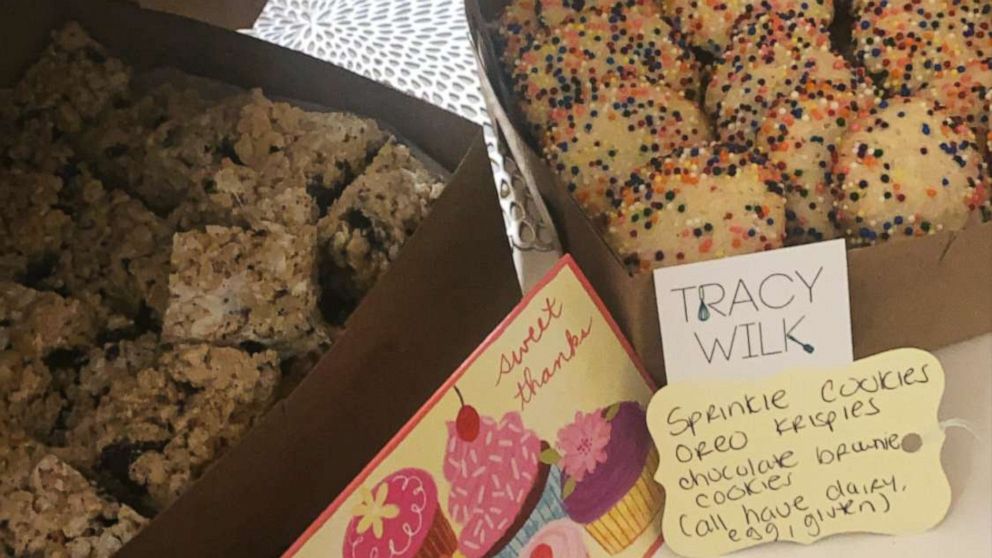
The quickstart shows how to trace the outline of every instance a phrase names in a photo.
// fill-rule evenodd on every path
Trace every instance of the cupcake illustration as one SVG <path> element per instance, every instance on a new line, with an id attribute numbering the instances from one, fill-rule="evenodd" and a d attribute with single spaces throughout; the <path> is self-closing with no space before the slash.
<path id="1" fill-rule="evenodd" d="M 663 489 L 652 479 L 658 467 L 658 456 L 647 429 L 645 412 L 636 402 L 623 402 L 589 413 L 577 412 L 573 421 L 558 431 L 556 451 L 544 454 L 561 468 L 563 480 L 563 504 L 568 516 L 579 524 L 611 555 L 618 554 L 633 543 L 650 525 L 664 505 Z"/>
<path id="2" fill-rule="evenodd" d="M 520 553 L 518 558 L 588 558 L 588 552 L 583 540 L 583 529 L 570 520 L 564 519 L 549 523 L 534 535 Z"/>
<path id="3" fill-rule="evenodd" d="M 393 558 L 448 558 L 457 550 L 457 541 L 452 528 L 440 509 L 436 484 L 430 474 L 422 469 L 406 468 L 395 472 L 384 479 L 370 490 L 363 487 L 360 503 L 354 508 L 354 516 L 348 525 L 343 545 L 343 558 L 366 558 L 374 556 Z"/>
<path id="4" fill-rule="evenodd" d="M 459 549 L 467 558 L 516 558 L 533 535 L 549 522 L 566 517 L 561 497 L 561 474 L 559 469 L 541 461 L 541 452 L 550 449 L 535 433 L 524 426 L 519 412 L 509 412 L 499 420 L 482 416 L 472 407 L 465 404 L 460 392 L 456 390 L 462 405 L 454 422 L 448 422 L 448 440 L 444 462 L 444 475 L 451 487 L 447 508 L 452 520 L 462 526 L 458 541 Z"/>

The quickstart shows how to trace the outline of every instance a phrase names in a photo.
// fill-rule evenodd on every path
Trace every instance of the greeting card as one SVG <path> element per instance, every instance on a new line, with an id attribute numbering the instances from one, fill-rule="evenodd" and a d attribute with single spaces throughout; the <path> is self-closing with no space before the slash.
<path id="1" fill-rule="evenodd" d="M 645 410 L 654 388 L 635 355 L 574 261 L 566 256 L 447 381 L 341 495 L 336 498 L 285 555 L 358 558 L 437 558 L 455 556 L 470 558 L 534 558 L 643 557 L 660 547 L 664 492 L 654 479 L 659 459 L 647 429 Z"/>

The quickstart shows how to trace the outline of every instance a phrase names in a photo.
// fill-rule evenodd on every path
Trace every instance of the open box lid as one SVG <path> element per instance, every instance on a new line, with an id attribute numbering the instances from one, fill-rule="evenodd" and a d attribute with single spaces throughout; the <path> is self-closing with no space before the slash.
<path id="1" fill-rule="evenodd" d="M 145 8 L 174 14 L 202 21 L 216 26 L 234 30 L 252 28 L 268 0 L 138 0 L 138 4 Z"/>

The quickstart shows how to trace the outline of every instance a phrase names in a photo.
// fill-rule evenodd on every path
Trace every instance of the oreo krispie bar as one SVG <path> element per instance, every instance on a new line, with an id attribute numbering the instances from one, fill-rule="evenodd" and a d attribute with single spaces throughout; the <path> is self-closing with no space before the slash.
<path id="1" fill-rule="evenodd" d="M 45 281 L 50 287 L 81 296 L 97 297 L 115 311 L 131 318 L 147 315 L 158 321 L 163 315 L 168 298 L 169 248 L 173 231 L 167 222 L 150 211 L 139 201 L 120 190 L 109 190 L 98 180 L 86 174 L 77 177 L 72 201 L 74 226 L 51 276 Z"/>
<path id="2" fill-rule="evenodd" d="M 88 36 L 77 23 L 69 23 L 53 35 L 52 41 L 35 64 L 27 72 L 8 97 L 8 109 L 2 111 L 15 120 L 6 126 L 11 133 L 0 136 L 0 160 L 15 166 L 22 165 L 50 172 L 59 171 L 70 159 L 73 152 L 68 142 L 109 107 L 122 102 L 127 98 L 131 72 L 129 68 L 119 60 L 109 55 L 106 49 Z"/>
<path id="3" fill-rule="evenodd" d="M 209 226 L 202 230 L 175 234 L 172 255 L 172 271 L 169 284 L 170 297 L 162 333 L 167 341 L 206 342 L 222 345 L 259 345 L 276 349 L 287 355 L 310 351 L 329 342 L 328 333 L 319 315 L 316 276 L 316 232 L 311 225 L 292 232 L 275 224 L 259 230 Z"/>
<path id="4" fill-rule="evenodd" d="M 92 170 L 111 187 L 125 190 L 153 209 L 165 212 L 176 206 L 186 193 L 170 189 L 168 183 L 156 187 L 154 173 L 145 171 L 152 163 L 150 154 L 180 141 L 181 131 L 173 131 L 179 123 L 188 122 L 209 108 L 210 103 L 194 90 L 165 83 L 153 88 L 145 94 L 123 105 L 104 112 L 94 124 L 84 131 L 78 145 L 79 156 L 90 163 Z M 159 127 L 168 127 L 166 132 L 152 136 Z"/>
<path id="5" fill-rule="evenodd" d="M 0 556 L 61 556 L 105 558 L 113 555 L 147 523 L 146 519 L 127 506 L 118 503 L 100 493 L 92 483 L 80 473 L 47 449 L 21 433 L 0 428 Z"/>
<path id="6" fill-rule="evenodd" d="M 140 371 L 154 366 L 162 349 L 159 335 L 155 333 L 146 333 L 133 338 L 125 338 L 114 340 L 101 339 L 86 351 L 76 372 L 71 379 L 62 382 L 61 388 L 66 400 L 66 408 L 62 415 L 62 441 L 71 436 L 67 434 L 78 430 L 84 423 L 92 423 L 95 411 L 113 387 L 136 377 Z M 74 463 L 91 463 L 92 448 L 76 446 L 70 454 Z"/>
<path id="7" fill-rule="evenodd" d="M 363 171 L 371 156 L 390 138 L 375 121 L 347 113 L 325 112 L 307 112 L 286 103 L 270 101 L 263 96 L 260 90 L 250 92 L 250 101 L 242 108 L 234 142 L 234 151 L 238 161 L 263 173 L 276 176 L 302 176 L 309 191 L 324 209 L 335 199 L 350 180 Z"/>
<path id="8" fill-rule="evenodd" d="M 158 213 L 176 211 L 174 219 L 182 230 L 205 224 L 232 225 L 271 220 L 285 224 L 284 214 L 269 208 L 256 212 L 253 201 L 279 195 L 296 208 L 305 203 L 304 192 L 326 207 L 339 193 L 348 180 L 363 169 L 369 158 L 388 138 L 375 122 L 349 114 L 307 112 L 283 102 L 272 102 L 257 89 L 209 103 L 196 93 L 165 85 L 151 91 L 132 106 L 109 112 L 91 138 L 89 153 L 97 162 L 97 166 Z M 250 187 L 241 186 L 237 192 L 218 191 L 217 173 L 234 166 L 251 170 Z M 231 195 L 247 193 L 250 199 L 241 198 L 237 207 L 231 206 Z M 312 225 L 316 218 L 315 208 L 303 210 Z"/>
<path id="9" fill-rule="evenodd" d="M 71 218 L 61 209 L 59 196 L 63 189 L 63 181 L 55 175 L 38 172 L 6 171 L 0 170 L 0 279 L 15 280 L 31 283 L 47 268 L 51 267 L 68 239 L 71 228 Z"/>
<path id="10" fill-rule="evenodd" d="M 327 215 L 317 224 L 326 285 L 325 298 L 332 298 L 345 306 L 356 303 L 374 284 L 399 254 L 400 249 L 427 216 L 433 203 L 442 193 L 444 185 L 410 154 L 407 148 L 393 141 L 382 148 L 365 173 L 352 183 L 331 207 Z"/>
<path id="11" fill-rule="evenodd" d="M 286 103 L 270 101 L 258 89 L 229 101 L 240 105 L 238 116 L 213 151 L 223 156 L 212 162 L 201 161 L 187 176 L 193 176 L 193 184 L 185 189 L 187 197 L 171 217 L 180 230 L 187 230 L 198 224 L 253 227 L 267 221 L 293 227 L 315 224 L 318 216 L 340 193 L 349 180 L 366 166 L 370 157 L 388 138 L 373 121 L 349 114 L 307 112 Z"/>
<path id="12" fill-rule="evenodd" d="M 301 174 L 292 172 L 284 167 L 285 172 L 259 172 L 251 167 L 237 164 L 226 158 L 212 169 L 203 171 L 196 190 L 169 215 L 169 222 L 176 230 L 187 231 L 207 225 L 235 226 L 245 228 L 263 228 L 269 223 L 283 225 L 291 229 L 315 224 L 318 216 L 317 202 L 308 192 Z"/>
<path id="13" fill-rule="evenodd" d="M 163 509 L 184 491 L 214 459 L 240 439 L 269 406 L 280 378 L 278 355 L 270 350 L 251 354 L 240 349 L 199 344 L 163 348 L 155 363 L 128 374 L 109 373 L 112 380 L 108 391 L 100 399 L 93 413 L 77 424 L 69 434 L 69 447 L 85 464 L 133 491 L 153 510 Z M 97 367 L 116 366 L 113 359 L 104 359 Z M 95 377 L 102 373 L 98 370 L 91 370 Z"/>
<path id="14" fill-rule="evenodd" d="M 65 298 L 55 293 L 36 291 L 11 282 L 0 282 L 0 425 L 6 424 L 27 432 L 40 439 L 50 439 L 65 406 L 65 398 L 58 388 L 53 368 L 59 366 L 60 357 L 75 350 L 92 345 L 103 325 L 89 306 L 79 301 Z"/>

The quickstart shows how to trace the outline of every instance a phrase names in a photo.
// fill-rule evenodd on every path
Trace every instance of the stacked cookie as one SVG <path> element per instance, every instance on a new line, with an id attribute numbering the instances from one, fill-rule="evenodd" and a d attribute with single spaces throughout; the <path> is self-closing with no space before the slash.
<path id="1" fill-rule="evenodd" d="M 592 215 L 603 216 L 617 202 L 624 177 L 642 165 L 677 148 L 710 140 L 709 124 L 696 102 L 700 92 L 700 66 L 653 2 L 607 2 L 565 3 L 543 0 L 533 4 L 525 2 L 513 3 L 504 14 L 504 20 L 529 21 L 529 25 L 504 25 L 505 54 L 522 109 L 547 158 L 577 199 Z"/>
<path id="2" fill-rule="evenodd" d="M 0 92 L 0 451 L 23 456 L 15 464 L 0 458 L 0 495 L 24 505 L 0 507 L 0 555 L 36 555 L 57 547 L 89 550 L 78 555 L 107 556 L 125 543 L 148 518 L 173 502 L 216 458 L 238 441 L 333 341 L 351 311 L 386 270 L 444 190 L 441 180 L 373 120 L 346 113 L 311 112 L 250 92 L 168 70 L 139 75 L 72 23 L 54 34 L 52 42 L 14 88 Z M 56 497 L 89 502 L 83 510 L 52 510 L 31 502 Z"/>
<path id="3" fill-rule="evenodd" d="M 630 269 L 635 271 L 842 237 L 853 247 L 961 228 L 976 219 L 989 219 L 989 180 L 985 163 L 992 71 L 992 7 L 977 0 L 855 1 L 854 54 L 842 56 L 840 40 L 829 28 L 835 16 L 832 1 L 769 0 L 711 3 L 677 0 L 564 3 L 538 0 L 515 0 L 504 11 L 499 28 L 504 62 L 523 114 L 550 165 Z"/>

